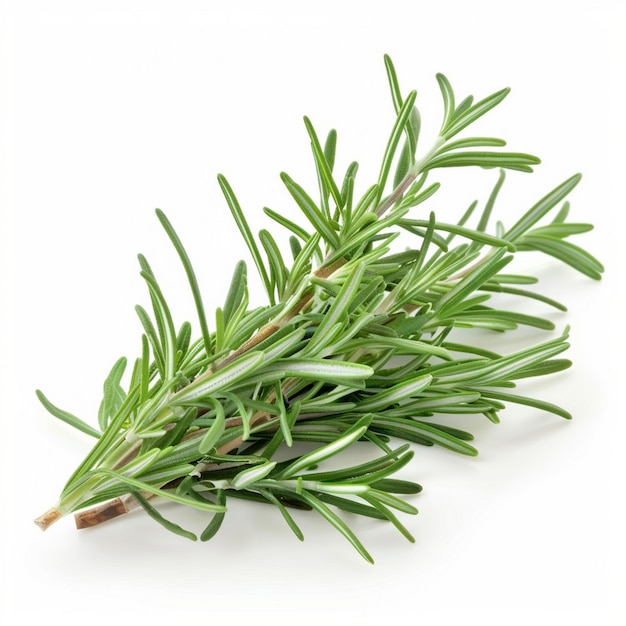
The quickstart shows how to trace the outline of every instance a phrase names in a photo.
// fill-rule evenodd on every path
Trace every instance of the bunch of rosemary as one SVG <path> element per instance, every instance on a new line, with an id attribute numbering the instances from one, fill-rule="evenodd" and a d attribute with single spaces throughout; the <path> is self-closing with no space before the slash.
<path id="1" fill-rule="evenodd" d="M 226 299 L 209 323 L 191 262 L 169 219 L 159 210 L 156 214 L 182 261 L 197 310 L 201 337 L 193 340 L 190 322 L 176 326 L 163 293 L 146 258 L 138 259 L 151 298 L 152 312 L 136 307 L 143 330 L 140 356 L 134 361 L 126 391 L 121 384 L 128 360 L 117 360 L 105 382 L 96 428 L 54 405 L 38 390 L 40 402 L 55 416 L 96 439 L 94 447 L 68 480 L 56 505 L 35 521 L 43 530 L 65 514 L 76 512 L 77 527 L 89 527 L 140 507 L 169 530 L 195 540 L 197 535 L 164 518 L 151 501 L 156 496 L 205 511 L 209 519 L 199 538 L 209 540 L 222 525 L 229 497 L 273 504 L 299 539 L 304 538 L 289 509 L 313 509 L 340 531 L 368 561 L 371 557 L 341 515 L 343 511 L 390 521 L 408 540 L 414 540 L 396 513 L 416 514 L 416 508 L 400 496 L 420 492 L 420 485 L 392 477 L 414 454 L 411 444 L 438 445 L 465 455 L 477 455 L 469 432 L 440 423 L 442 415 L 481 414 L 494 423 L 507 403 L 517 403 L 570 418 L 564 408 L 513 392 L 518 379 L 560 372 L 571 364 L 560 356 L 567 348 L 567 333 L 511 354 L 500 354 L 463 340 L 463 328 L 511 331 L 523 325 L 549 330 L 554 326 L 546 319 L 492 306 L 496 292 L 535 300 L 564 311 L 564 305 L 530 289 L 536 278 L 505 271 L 516 253 L 534 249 L 556 258 L 594 279 L 601 278 L 602 264 L 567 238 L 592 229 L 591 225 L 569 222 L 567 196 L 581 178 L 575 174 L 541 198 L 511 226 L 498 222 L 490 234 L 488 224 L 507 169 L 530 173 L 540 159 L 528 154 L 503 151 L 503 139 L 458 135 L 506 98 L 507 88 L 476 102 L 470 95 L 458 103 L 447 77 L 437 75 L 445 109 L 437 141 L 423 153 L 418 148 L 420 123 L 415 90 L 403 96 L 390 58 L 384 57 L 396 117 L 375 183 L 359 196 L 355 190 L 356 161 L 338 178 L 334 170 L 337 135 L 331 130 L 323 144 L 310 121 L 305 119 L 320 187 L 317 201 L 285 172 L 280 177 L 302 213 L 303 225 L 267 208 L 266 215 L 290 233 L 289 260 L 267 229 L 254 236 L 227 180 L 219 175 L 219 183 L 268 295 L 265 307 L 249 307 L 246 263 L 237 263 Z M 428 181 L 434 169 L 466 166 L 500 169 L 499 176 L 473 227 L 468 225 L 479 204 L 474 201 L 457 224 L 449 223 L 416 208 L 438 191 L 439 183 Z M 359 442 L 372 450 L 371 460 L 352 466 L 317 467 Z M 400 234 L 414 242 L 407 248 L 393 249 Z"/>

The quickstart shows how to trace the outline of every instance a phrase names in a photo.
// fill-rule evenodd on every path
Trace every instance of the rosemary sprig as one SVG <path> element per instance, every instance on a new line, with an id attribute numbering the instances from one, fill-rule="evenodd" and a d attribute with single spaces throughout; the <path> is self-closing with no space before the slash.
<path id="1" fill-rule="evenodd" d="M 356 162 L 341 177 L 335 170 L 336 132 L 332 129 L 322 143 L 310 119 L 304 118 L 318 180 L 318 200 L 284 172 L 280 177 L 302 214 L 302 224 L 267 208 L 267 215 L 290 234 L 290 259 L 267 229 L 254 236 L 230 183 L 221 175 L 217 179 L 266 291 L 267 305 L 249 308 L 247 264 L 238 262 L 224 303 L 209 322 L 191 261 L 170 220 L 159 210 L 157 216 L 181 259 L 196 308 L 201 337 L 193 340 L 190 322 L 176 326 L 158 280 L 144 256 L 138 258 L 153 310 L 136 307 L 143 330 L 140 355 L 133 364 L 128 384 L 122 384 L 128 360 L 118 359 L 105 382 L 96 428 L 56 406 L 37 390 L 43 405 L 55 416 L 98 440 L 67 482 L 56 505 L 35 521 L 44 529 L 60 517 L 75 512 L 78 528 L 90 527 L 139 507 L 168 530 L 195 540 L 197 535 L 164 518 L 150 501 L 157 496 L 207 512 L 208 520 L 200 539 L 211 539 L 224 521 L 229 497 L 273 504 L 299 539 L 304 538 L 290 509 L 313 510 L 335 527 L 369 562 L 372 558 L 341 515 L 341 510 L 389 521 L 410 541 L 414 539 L 396 515 L 418 511 L 401 496 L 419 493 L 421 486 L 392 476 L 412 458 L 410 443 L 440 446 L 467 456 L 477 455 L 470 432 L 441 423 L 442 416 L 480 414 L 495 423 L 508 402 L 525 405 L 569 419 L 568 411 L 551 403 L 511 392 L 520 378 L 553 374 L 571 366 L 561 355 L 568 347 L 566 332 L 511 354 L 497 354 L 463 338 L 464 328 L 512 331 L 522 325 L 552 331 L 550 320 L 497 307 L 496 293 L 535 300 L 563 311 L 564 305 L 529 288 L 537 279 L 506 272 L 513 257 L 533 249 L 565 262 L 591 278 L 599 279 L 604 268 L 592 255 L 569 241 L 569 237 L 590 230 L 592 225 L 568 222 L 568 195 L 580 181 L 578 173 L 549 191 L 512 225 L 487 230 L 507 169 L 530 173 L 540 160 L 531 154 L 503 151 L 504 140 L 490 137 L 456 137 L 502 101 L 510 92 L 506 88 L 475 102 L 471 95 L 458 103 L 448 78 L 437 75 L 445 109 L 438 137 L 426 151 L 419 144 L 421 122 L 415 90 L 403 97 L 391 58 L 384 59 L 396 116 L 375 182 L 359 197 L 355 194 Z M 433 170 L 469 166 L 499 168 L 498 178 L 473 228 L 469 224 L 479 205 L 474 202 L 456 224 L 415 209 L 439 190 L 439 182 L 430 182 Z M 357 465 L 328 468 L 326 461 L 357 445 L 372 449 L 371 460 Z M 415 243 L 399 250 L 396 240 L 402 232 Z M 306 453 L 296 443 L 307 442 Z"/>

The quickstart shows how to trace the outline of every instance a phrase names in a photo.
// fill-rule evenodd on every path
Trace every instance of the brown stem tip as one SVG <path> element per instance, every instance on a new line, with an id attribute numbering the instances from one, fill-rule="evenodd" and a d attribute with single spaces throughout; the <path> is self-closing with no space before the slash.
<path id="1" fill-rule="evenodd" d="M 93 527 L 127 513 L 128 509 L 121 498 L 117 498 L 113 500 L 74 515 L 77 530 Z"/>
<path id="2" fill-rule="evenodd" d="M 44 531 L 56 521 L 62 517 L 62 513 L 56 508 L 52 508 L 34 520 L 35 524 L 41 528 Z"/>

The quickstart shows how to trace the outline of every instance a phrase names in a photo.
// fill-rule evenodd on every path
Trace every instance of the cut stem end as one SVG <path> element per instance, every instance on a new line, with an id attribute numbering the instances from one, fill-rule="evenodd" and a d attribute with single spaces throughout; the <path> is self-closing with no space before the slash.
<path id="1" fill-rule="evenodd" d="M 75 514 L 75 520 L 76 528 L 79 530 L 93 527 L 125 514 L 138 506 L 137 500 L 130 495 L 125 498 L 117 498 L 103 504 Z"/>
<path id="2" fill-rule="evenodd" d="M 55 522 L 63 516 L 60 510 L 55 507 L 53 507 L 40 516 L 34 520 L 35 524 L 38 526 L 44 531 Z"/>

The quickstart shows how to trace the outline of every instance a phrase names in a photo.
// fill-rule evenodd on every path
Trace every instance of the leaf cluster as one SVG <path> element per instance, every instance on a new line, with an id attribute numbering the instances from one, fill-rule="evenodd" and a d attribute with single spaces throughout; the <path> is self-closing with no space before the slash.
<path id="1" fill-rule="evenodd" d="M 598 280 L 603 265 L 568 238 L 591 229 L 591 225 L 568 221 L 568 196 L 581 179 L 576 174 L 544 195 L 511 226 L 489 223 L 508 169 L 528 173 L 540 160 L 531 154 L 503 151 L 506 142 L 495 137 L 457 136 L 501 102 L 510 91 L 506 88 L 475 102 L 471 95 L 458 103 L 448 78 L 436 76 L 443 100 L 443 120 L 435 144 L 423 151 L 419 142 L 421 125 L 415 90 L 403 96 L 391 58 L 384 57 L 395 116 L 376 181 L 359 195 L 355 185 L 359 165 L 353 161 L 342 174 L 336 171 L 337 133 L 332 129 L 322 141 L 308 117 L 304 121 L 319 185 L 312 194 L 285 172 L 280 177 L 299 211 L 297 220 L 266 207 L 265 215 L 289 237 L 289 251 L 282 250 L 275 235 L 265 228 L 255 235 L 229 182 L 221 174 L 217 179 L 267 296 L 266 306 L 250 307 L 247 262 L 237 263 L 223 304 L 209 319 L 189 255 L 164 212 L 156 214 L 179 256 L 195 305 L 199 335 L 194 340 L 191 322 L 176 325 L 156 276 L 144 256 L 138 257 L 151 308 L 135 308 L 142 328 L 140 353 L 130 368 L 128 384 L 122 384 L 128 360 L 117 360 L 105 382 L 96 428 L 52 404 L 39 390 L 38 397 L 52 414 L 97 440 L 92 449 L 67 482 L 56 508 L 60 516 L 118 499 L 139 506 L 167 529 L 194 540 L 197 535 L 164 518 L 151 501 L 157 496 L 204 511 L 209 517 L 199 539 L 210 540 L 223 524 L 229 498 L 241 498 L 273 505 L 299 540 L 303 538 L 294 509 L 313 510 L 334 527 L 368 560 L 372 558 L 348 525 L 342 511 L 388 521 L 408 539 L 414 540 L 397 515 L 418 512 L 405 498 L 420 491 L 420 485 L 393 476 L 408 464 L 414 452 L 412 444 L 436 445 L 464 455 L 476 456 L 472 434 L 458 425 L 467 415 L 481 415 L 495 423 L 508 403 L 522 404 L 569 419 L 566 409 L 513 391 L 520 379 L 557 373 L 571 366 L 561 355 L 567 348 L 567 331 L 514 353 L 500 354 L 474 344 L 465 329 L 485 329 L 503 334 L 523 326 L 549 331 L 555 328 L 549 319 L 498 307 L 497 294 L 538 301 L 548 308 L 565 309 L 564 305 L 533 289 L 536 278 L 507 271 L 514 256 L 529 249 L 549 255 Z M 498 168 L 498 180 L 482 207 L 474 201 L 457 223 L 446 222 L 421 208 L 440 188 L 431 178 L 435 169 L 460 167 Z M 373 450 L 370 460 L 354 465 L 345 462 L 347 449 Z M 413 245 L 399 250 L 396 239 L 408 235 Z"/>

